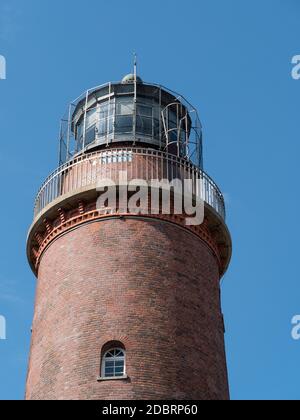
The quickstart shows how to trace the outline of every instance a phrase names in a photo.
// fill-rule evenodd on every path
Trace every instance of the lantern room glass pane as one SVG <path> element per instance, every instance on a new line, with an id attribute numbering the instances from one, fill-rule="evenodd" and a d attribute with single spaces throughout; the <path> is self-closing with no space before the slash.
<path id="1" fill-rule="evenodd" d="M 111 105 L 108 101 L 99 104 L 99 119 L 103 119 L 106 118 L 112 113 L 113 109 L 113 105 L 111 102 Z"/>
<path id="2" fill-rule="evenodd" d="M 113 131 L 113 119 L 111 118 L 107 119 L 104 119 L 99 121 L 98 128 L 98 133 L 97 131 L 98 137 L 102 137 L 112 133 Z"/>
<path id="3" fill-rule="evenodd" d="M 151 106 L 142 105 L 138 104 L 137 107 L 137 115 L 142 116 L 151 117 L 152 119 L 153 111 L 153 110 Z"/>
<path id="4" fill-rule="evenodd" d="M 133 131 L 133 116 L 116 116 L 115 128 L 115 132 L 118 133 L 132 133 Z"/>
<path id="5" fill-rule="evenodd" d="M 95 139 L 96 134 L 95 130 L 96 128 L 95 124 L 91 127 L 90 127 L 86 130 L 85 145 L 88 145 L 92 143 Z"/>
<path id="6" fill-rule="evenodd" d="M 152 136 L 153 127 L 152 122 L 152 118 L 149 118 L 137 116 L 137 133 L 149 136 Z"/>
<path id="7" fill-rule="evenodd" d="M 134 107 L 133 98 L 119 98 L 117 99 L 116 110 L 116 114 L 119 115 L 133 115 L 134 111 Z"/>
<path id="8" fill-rule="evenodd" d="M 89 127 L 95 124 L 96 120 L 96 108 L 93 109 L 88 111 L 86 119 L 86 126 Z"/>

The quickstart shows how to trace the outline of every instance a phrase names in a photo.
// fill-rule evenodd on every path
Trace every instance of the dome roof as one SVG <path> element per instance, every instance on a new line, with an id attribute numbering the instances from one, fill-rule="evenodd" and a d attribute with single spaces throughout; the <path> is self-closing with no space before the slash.
<path id="1" fill-rule="evenodd" d="M 122 83 L 125 84 L 129 84 L 134 83 L 135 79 L 135 75 L 133 74 L 129 74 L 127 75 L 122 79 Z M 143 83 L 142 79 L 141 78 L 137 76 L 137 83 Z"/>

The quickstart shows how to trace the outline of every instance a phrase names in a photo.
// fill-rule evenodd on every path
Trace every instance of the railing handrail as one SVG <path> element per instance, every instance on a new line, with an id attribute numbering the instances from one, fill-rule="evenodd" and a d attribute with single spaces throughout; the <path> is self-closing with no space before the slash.
<path id="1" fill-rule="evenodd" d="M 158 150 L 136 147 L 122 147 L 118 148 L 114 148 L 92 152 L 87 154 L 82 154 L 65 163 L 59 167 L 48 176 L 42 185 L 37 194 L 35 201 L 35 217 L 49 204 L 57 198 L 63 195 L 63 192 L 58 193 L 47 201 L 40 205 L 43 198 L 43 193 L 47 193 L 47 187 L 53 183 L 61 175 L 68 170 L 75 167 L 83 162 L 106 157 L 110 154 L 131 153 L 134 155 L 146 156 L 150 156 L 162 159 L 168 162 L 174 163 L 181 167 L 187 168 L 195 173 L 200 177 L 206 181 L 213 190 L 221 207 L 215 206 L 211 203 L 207 202 L 225 219 L 225 206 L 223 194 L 215 182 L 208 176 L 206 172 L 196 166 L 191 162 L 183 158 Z"/>

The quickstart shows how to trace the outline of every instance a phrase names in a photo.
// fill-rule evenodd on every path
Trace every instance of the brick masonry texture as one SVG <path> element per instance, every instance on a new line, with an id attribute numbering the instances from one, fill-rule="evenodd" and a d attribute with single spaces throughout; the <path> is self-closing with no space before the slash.
<path id="1" fill-rule="evenodd" d="M 229 398 L 224 342 L 224 332 L 220 301 L 219 272 L 217 259 L 208 246 L 192 233 L 173 224 L 161 220 L 125 219 L 107 219 L 84 225 L 68 232 L 53 242 L 43 254 L 39 269 L 30 359 L 27 382 L 26 399 L 67 400 L 101 400 L 184 399 L 200 400 Z M 108 341 L 121 341 L 126 348 L 127 380 L 99 382 L 101 350 Z"/>

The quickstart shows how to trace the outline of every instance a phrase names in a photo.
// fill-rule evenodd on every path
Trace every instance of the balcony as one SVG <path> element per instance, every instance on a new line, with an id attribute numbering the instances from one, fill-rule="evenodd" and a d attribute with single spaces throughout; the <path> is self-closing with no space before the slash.
<path id="1" fill-rule="evenodd" d="M 202 200 L 213 209 L 225 222 L 225 207 L 223 195 L 215 183 L 206 173 L 185 159 L 180 158 L 170 154 L 151 149 L 131 147 L 132 148 L 120 148 L 108 149 L 87 154 L 82 154 L 65 164 L 61 166 L 48 177 L 39 191 L 36 199 L 34 213 L 35 219 L 39 218 L 54 201 L 62 200 L 66 197 L 84 190 L 91 190 L 97 188 L 97 184 L 100 180 L 107 179 L 118 181 L 120 171 L 126 172 L 128 181 L 136 179 L 142 179 L 147 181 L 164 179 L 170 181 L 177 179 L 183 180 L 188 179 L 192 180 L 194 196 Z M 196 180 L 202 180 L 198 184 Z"/>

